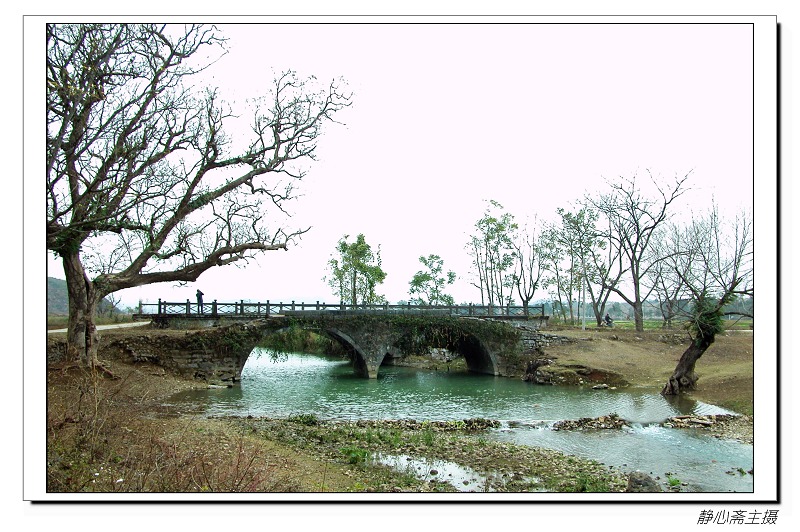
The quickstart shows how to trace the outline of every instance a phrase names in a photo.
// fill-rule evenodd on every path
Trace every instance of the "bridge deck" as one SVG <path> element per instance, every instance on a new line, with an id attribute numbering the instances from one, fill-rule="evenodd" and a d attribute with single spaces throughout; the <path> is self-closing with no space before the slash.
<path id="1" fill-rule="evenodd" d="M 320 303 L 246 302 L 220 303 L 216 301 L 204 304 L 201 309 L 199 305 L 188 300 L 184 302 L 166 302 L 159 299 L 158 304 L 140 304 L 139 312 L 133 315 L 133 320 L 144 320 L 157 318 L 166 319 L 203 320 L 222 318 L 240 320 L 255 319 L 274 316 L 327 316 L 367 314 L 374 315 L 416 315 L 466 317 L 490 317 L 496 319 L 534 319 L 547 320 L 543 306 L 530 306 L 526 308 L 522 306 L 452 305 L 391 305 L 387 304 L 375 305 L 356 305 Z"/>

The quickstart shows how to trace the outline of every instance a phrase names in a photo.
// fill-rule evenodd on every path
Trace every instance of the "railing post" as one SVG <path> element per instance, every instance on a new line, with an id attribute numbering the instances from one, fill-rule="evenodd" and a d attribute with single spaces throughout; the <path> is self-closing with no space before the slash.
<path id="1" fill-rule="evenodd" d="M 316 306 L 316 311 L 319 311 L 319 302 L 317 299 Z"/>
<path id="2" fill-rule="evenodd" d="M 161 315 L 162 313 L 162 302 L 160 297 L 158 300 L 158 315 Z"/>
<path id="3" fill-rule="evenodd" d="M 190 310 L 190 301 L 188 298 L 186 301 L 186 313 L 187 315 L 191 313 Z M 199 313 L 199 308 L 198 311 Z"/>
<path id="4" fill-rule="evenodd" d="M 293 311 L 295 311 L 295 302 L 296 301 L 292 300 L 291 309 Z"/>
<path id="5" fill-rule="evenodd" d="M 215 298 L 212 302 L 212 316 L 216 317 L 217 315 L 217 301 Z"/>
<path id="6" fill-rule="evenodd" d="M 138 313 L 141 314 L 142 314 L 142 301 L 140 298 L 138 308 Z"/>
<path id="7" fill-rule="evenodd" d="M 244 307 L 244 302 L 242 298 L 240 301 L 240 314 L 243 315 L 245 314 Z"/>
<path id="8" fill-rule="evenodd" d="M 279 314 L 283 314 L 283 304 L 281 301 L 279 304 Z"/>
<path id="9" fill-rule="evenodd" d="M 271 301 L 267 300 L 266 305 L 265 316 L 268 317 L 269 317 L 270 313 L 270 302 Z"/>

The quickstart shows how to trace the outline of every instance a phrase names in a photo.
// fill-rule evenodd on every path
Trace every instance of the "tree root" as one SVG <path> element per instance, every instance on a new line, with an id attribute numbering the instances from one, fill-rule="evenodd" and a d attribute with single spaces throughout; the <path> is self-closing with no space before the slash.
<path id="1" fill-rule="evenodd" d="M 103 376 L 112 380 L 117 380 L 121 378 L 112 371 L 105 365 L 101 363 L 96 363 L 90 368 L 83 364 L 74 361 L 70 362 L 66 361 L 48 365 L 48 370 L 53 371 L 59 370 L 65 374 L 72 370 L 93 370 Z"/>
<path id="2" fill-rule="evenodd" d="M 98 362 L 98 363 L 94 364 L 93 369 L 97 372 L 106 377 L 112 380 L 117 380 L 121 378 L 114 373 L 107 367 L 103 364 Z"/>
<path id="3" fill-rule="evenodd" d="M 76 362 L 68 362 L 65 361 L 61 362 L 50 364 L 46 367 L 50 371 L 61 371 L 65 374 L 71 370 L 76 369 L 81 369 L 84 367 Z"/>

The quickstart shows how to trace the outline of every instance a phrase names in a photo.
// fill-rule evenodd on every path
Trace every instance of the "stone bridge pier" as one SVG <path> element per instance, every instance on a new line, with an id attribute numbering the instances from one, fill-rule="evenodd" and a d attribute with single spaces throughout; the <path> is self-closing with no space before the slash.
<path id="1" fill-rule="evenodd" d="M 322 332 L 338 342 L 350 352 L 355 371 L 359 374 L 372 379 L 377 378 L 378 370 L 386 356 L 403 356 L 395 345 L 398 335 L 385 327 L 379 327 L 383 330 L 373 330 L 370 334 L 358 329 L 352 330 L 345 330 L 341 327 L 334 327 L 328 326 Z"/>

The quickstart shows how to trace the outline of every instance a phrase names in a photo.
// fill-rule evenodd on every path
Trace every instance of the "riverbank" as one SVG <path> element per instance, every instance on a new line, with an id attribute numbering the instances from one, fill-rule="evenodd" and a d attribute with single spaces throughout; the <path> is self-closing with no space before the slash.
<path id="1" fill-rule="evenodd" d="M 660 392 L 689 343 L 688 336 L 679 330 L 649 330 L 639 333 L 635 331 L 603 328 L 581 329 L 555 328 L 547 332 L 569 338 L 572 342 L 547 348 L 545 354 L 553 363 L 546 368 L 575 384 L 604 384 L 642 388 L 651 388 Z M 689 398 L 719 406 L 752 417 L 754 394 L 753 367 L 753 331 L 743 330 L 718 335 L 715 342 L 697 362 L 696 371 L 700 377 L 695 390 L 687 394 Z"/>
<path id="2" fill-rule="evenodd" d="M 236 418 L 206 418 L 199 412 L 178 411 L 164 405 L 168 397 L 179 391 L 204 385 L 170 376 L 161 367 L 110 359 L 107 366 L 120 378 L 113 380 L 95 376 L 78 369 L 53 366 L 48 370 L 48 490 L 55 492 L 91 491 L 102 492 L 299 492 L 362 493 L 484 491 L 617 492 L 626 490 L 627 475 L 601 464 L 553 451 L 491 441 L 484 431 L 492 421 L 472 420 L 436 423 L 381 421 L 343 423 L 319 420 L 311 412 L 286 419 Z M 576 342 L 548 350 L 555 367 L 568 368 L 591 362 L 606 372 L 624 370 L 642 349 L 630 349 L 658 339 L 622 340 L 607 337 L 581 340 L 584 331 L 558 331 L 576 336 Z M 752 444 L 752 417 L 740 416 L 694 424 L 720 437 L 748 441 Z M 660 373 L 651 367 L 620 373 L 630 386 L 645 386 Z M 662 490 L 676 489 L 666 477 L 655 479 Z M 609 345 L 617 347 L 617 357 L 602 358 Z M 746 400 L 747 392 L 736 397 L 737 402 Z"/>

